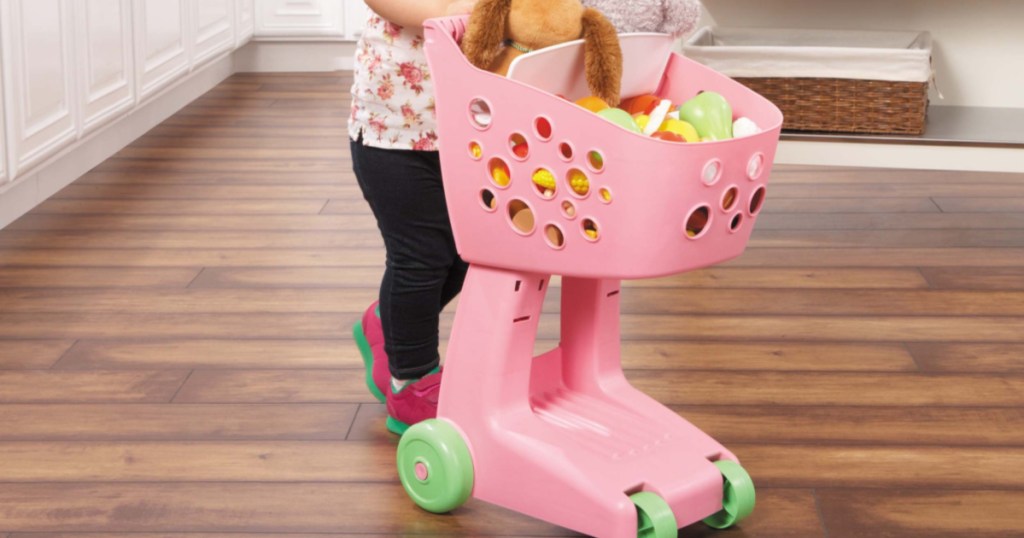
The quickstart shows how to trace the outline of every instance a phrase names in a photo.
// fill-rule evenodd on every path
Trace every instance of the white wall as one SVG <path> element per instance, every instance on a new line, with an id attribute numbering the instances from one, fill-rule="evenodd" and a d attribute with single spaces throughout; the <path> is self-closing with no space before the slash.
<path id="1" fill-rule="evenodd" d="M 908 30 L 926 30 L 932 33 L 934 41 L 933 63 L 939 88 L 946 99 L 939 101 L 933 89 L 932 104 L 936 106 L 947 105 L 1024 108 L 1024 2 L 1017 0 L 822 0 L 703 0 L 707 13 L 702 23 L 724 26 L 793 28 Z"/>

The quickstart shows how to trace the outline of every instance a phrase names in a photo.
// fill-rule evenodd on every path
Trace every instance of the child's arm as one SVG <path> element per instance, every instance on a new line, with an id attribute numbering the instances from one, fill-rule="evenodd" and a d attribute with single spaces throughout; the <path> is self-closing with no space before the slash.
<path id="1" fill-rule="evenodd" d="M 424 20 L 435 17 L 469 13 L 477 0 L 366 0 L 366 4 L 375 12 L 385 19 L 395 24 L 405 27 L 417 27 L 422 26 Z"/>

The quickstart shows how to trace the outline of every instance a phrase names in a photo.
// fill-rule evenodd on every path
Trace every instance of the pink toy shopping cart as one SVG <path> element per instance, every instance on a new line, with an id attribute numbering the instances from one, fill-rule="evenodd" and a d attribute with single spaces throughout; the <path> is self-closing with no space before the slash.
<path id="1" fill-rule="evenodd" d="M 429 20 L 425 27 L 426 49 L 436 90 L 445 192 L 459 253 L 471 264 L 459 302 L 447 354 L 438 418 L 414 425 L 403 436 L 398 447 L 398 471 L 405 489 L 417 504 L 431 512 L 448 512 L 472 496 L 594 537 L 676 537 L 677 529 L 701 520 L 716 528 L 728 527 L 752 512 L 754 485 L 733 454 L 689 422 L 628 384 L 620 365 L 619 280 L 662 276 L 701 268 L 738 256 L 744 249 L 763 202 L 783 118 L 770 102 L 730 79 L 676 54 L 668 55 L 656 94 L 680 104 L 705 89 L 724 94 L 738 115 L 750 118 L 764 130 L 757 135 L 717 142 L 685 144 L 654 139 L 628 131 L 547 91 L 473 68 L 457 47 L 466 23 L 465 17 Z M 543 300 L 552 275 L 561 275 L 561 342 L 556 349 L 535 357 L 533 351 Z"/>

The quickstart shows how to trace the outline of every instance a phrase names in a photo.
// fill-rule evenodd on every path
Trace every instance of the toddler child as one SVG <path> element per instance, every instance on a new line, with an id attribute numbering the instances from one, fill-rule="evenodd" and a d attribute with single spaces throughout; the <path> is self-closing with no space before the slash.
<path id="1" fill-rule="evenodd" d="M 375 217 L 385 245 L 386 259 L 378 300 L 367 309 L 353 331 L 367 369 L 367 384 L 373 394 L 387 405 L 387 428 L 400 435 L 412 424 L 436 416 L 440 380 L 438 346 L 439 313 L 460 291 L 468 267 L 456 252 L 444 196 L 437 146 L 433 86 L 423 49 L 422 22 L 428 18 L 471 12 L 474 0 L 366 0 L 371 10 L 365 30 L 357 45 L 349 131 L 353 170 L 361 190 Z"/>

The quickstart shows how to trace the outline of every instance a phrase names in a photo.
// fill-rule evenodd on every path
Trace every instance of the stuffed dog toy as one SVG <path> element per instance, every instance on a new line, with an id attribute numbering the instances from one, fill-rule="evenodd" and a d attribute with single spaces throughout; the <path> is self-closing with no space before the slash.
<path id="1" fill-rule="evenodd" d="M 580 38 L 584 39 L 585 76 L 592 95 L 599 97 L 613 107 L 619 105 L 622 70 L 622 54 L 615 28 L 600 12 L 592 8 L 585 8 L 579 0 L 480 0 L 473 10 L 461 48 L 473 66 L 505 76 L 513 60 L 524 53 Z"/>

